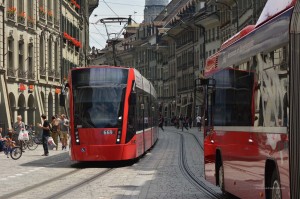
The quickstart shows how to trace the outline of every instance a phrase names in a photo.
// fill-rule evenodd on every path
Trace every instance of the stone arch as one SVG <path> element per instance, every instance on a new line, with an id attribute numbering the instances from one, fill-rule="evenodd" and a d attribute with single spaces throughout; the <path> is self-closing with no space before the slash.
<path id="1" fill-rule="evenodd" d="M 46 108 L 45 103 L 45 96 L 44 92 L 39 93 L 41 94 L 42 105 L 44 110 L 45 111 L 46 111 L 45 108 Z"/>
<path id="2" fill-rule="evenodd" d="M 16 106 L 16 102 L 15 95 L 13 93 L 9 93 L 9 102 L 11 114 L 12 120 L 12 122 L 14 122 L 16 118 L 15 117 Z"/>
<path id="3" fill-rule="evenodd" d="M 50 91 L 48 98 L 48 120 L 51 121 L 51 117 L 54 115 L 53 112 L 53 96 L 51 92 Z"/>
<path id="4" fill-rule="evenodd" d="M 55 114 L 60 114 L 59 111 L 59 97 L 57 93 L 55 95 Z"/>
<path id="5" fill-rule="evenodd" d="M 30 125 L 34 125 L 35 123 L 35 111 L 34 98 L 32 94 L 30 94 L 28 100 L 28 104 L 27 119 L 27 124 Z"/>
<path id="6" fill-rule="evenodd" d="M 23 122 L 25 118 L 26 104 L 25 98 L 24 94 L 20 94 L 18 100 L 18 108 L 17 115 L 21 115 L 22 117 Z"/>
<path id="7" fill-rule="evenodd" d="M 13 93 L 9 93 L 9 99 L 10 107 L 11 107 L 15 108 L 16 106 L 16 102 L 15 97 Z"/>

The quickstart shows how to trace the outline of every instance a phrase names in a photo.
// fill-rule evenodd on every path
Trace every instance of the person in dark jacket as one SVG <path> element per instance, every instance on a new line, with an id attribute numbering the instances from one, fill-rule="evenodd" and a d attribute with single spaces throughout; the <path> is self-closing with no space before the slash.
<path id="1" fill-rule="evenodd" d="M 164 116 L 163 118 L 162 114 L 160 114 L 159 122 L 159 126 L 164 132 L 163 126 L 164 120 Z"/>
<path id="2" fill-rule="evenodd" d="M 44 124 L 39 124 L 38 122 L 38 126 L 43 129 L 42 137 L 42 141 L 43 145 L 44 153 L 42 156 L 47 156 L 49 155 L 48 146 L 48 139 L 50 136 L 50 124 L 48 120 L 46 120 L 46 116 L 47 115 L 43 114 L 41 116 L 43 123 Z"/>

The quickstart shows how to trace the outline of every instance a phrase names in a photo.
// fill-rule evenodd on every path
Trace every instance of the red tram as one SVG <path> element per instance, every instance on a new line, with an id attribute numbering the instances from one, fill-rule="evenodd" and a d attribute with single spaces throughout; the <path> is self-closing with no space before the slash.
<path id="1" fill-rule="evenodd" d="M 69 96 L 71 149 L 70 150 L 71 159 L 77 161 L 113 161 L 134 159 L 142 155 L 154 145 L 158 138 L 158 130 L 157 125 L 158 111 L 157 94 L 152 84 L 135 69 L 131 68 L 107 66 L 92 66 L 90 67 L 72 69 L 69 75 Z"/>
<path id="2" fill-rule="evenodd" d="M 205 93 L 204 118 L 204 143 L 205 179 L 220 187 L 223 192 L 228 192 L 244 199 L 260 198 L 277 199 L 300 198 L 299 186 L 300 182 L 299 173 L 300 157 L 299 159 L 300 143 L 299 125 L 300 99 L 299 91 L 300 79 L 300 61 L 299 57 L 300 47 L 300 0 L 269 0 L 266 5 L 260 18 L 255 26 L 248 26 L 223 44 L 219 52 L 207 59 L 203 83 Z"/>

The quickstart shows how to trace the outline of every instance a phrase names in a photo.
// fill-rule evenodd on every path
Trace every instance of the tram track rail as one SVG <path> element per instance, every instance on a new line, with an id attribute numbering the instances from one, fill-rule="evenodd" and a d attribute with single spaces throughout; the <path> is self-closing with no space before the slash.
<path id="1" fill-rule="evenodd" d="M 86 168 L 79 168 L 74 170 L 55 177 L 51 178 L 39 183 L 24 187 L 24 188 L 7 194 L 1 195 L 0 194 L 0 199 L 3 199 L 14 198 L 17 196 L 21 195 L 48 185 L 59 180 L 75 174 L 81 171 Z M 115 169 L 116 168 L 108 168 L 95 175 L 91 176 L 90 178 L 84 179 L 84 181 L 79 182 L 58 192 L 53 194 L 53 195 L 47 197 L 48 199 L 51 198 L 56 198 L 65 195 L 73 190 L 97 179 L 101 177 Z"/>
<path id="2" fill-rule="evenodd" d="M 86 185 L 88 183 L 92 182 L 101 177 L 109 173 L 114 170 L 116 169 L 114 168 L 109 168 L 91 177 L 73 185 L 64 189 L 63 190 L 53 194 L 50 196 L 46 197 L 46 199 L 51 199 L 61 197 L 67 194 L 72 192 L 74 190 L 81 187 Z"/>
<path id="3" fill-rule="evenodd" d="M 71 171 L 55 177 L 44 181 L 40 183 L 27 186 L 22 189 L 6 194 L 0 196 L 0 199 L 14 198 L 14 197 L 30 191 L 41 187 L 51 183 L 54 181 L 58 180 L 65 177 L 70 176 L 82 170 L 83 169 L 77 169 L 72 171 Z"/>
<path id="4" fill-rule="evenodd" d="M 185 142 L 184 134 L 176 132 L 180 137 L 180 146 L 179 165 L 180 169 L 183 174 L 188 181 L 192 184 L 200 191 L 204 193 L 208 196 L 212 198 L 221 199 L 226 199 L 226 198 L 222 193 L 218 193 L 206 184 L 204 180 L 197 177 L 194 174 L 191 170 L 188 164 L 186 155 Z M 201 143 L 199 141 L 195 141 L 199 144 Z M 197 138 L 195 137 L 194 137 L 195 139 Z M 201 145 L 200 146 L 202 149 Z"/>

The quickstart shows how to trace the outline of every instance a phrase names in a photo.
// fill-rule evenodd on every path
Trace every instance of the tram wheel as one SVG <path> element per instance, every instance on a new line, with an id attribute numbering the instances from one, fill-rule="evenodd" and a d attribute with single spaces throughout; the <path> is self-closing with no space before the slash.
<path id="1" fill-rule="evenodd" d="M 282 197 L 280 183 L 276 170 L 275 172 L 274 170 L 272 176 L 271 181 L 271 185 L 270 183 L 271 187 L 269 189 L 269 194 L 270 192 L 269 197 L 271 199 L 281 199 Z"/>
<path id="2" fill-rule="evenodd" d="M 225 190 L 224 179 L 224 170 L 222 165 L 220 165 L 218 171 L 218 183 L 220 188 L 223 193 L 224 194 L 225 194 Z"/>

